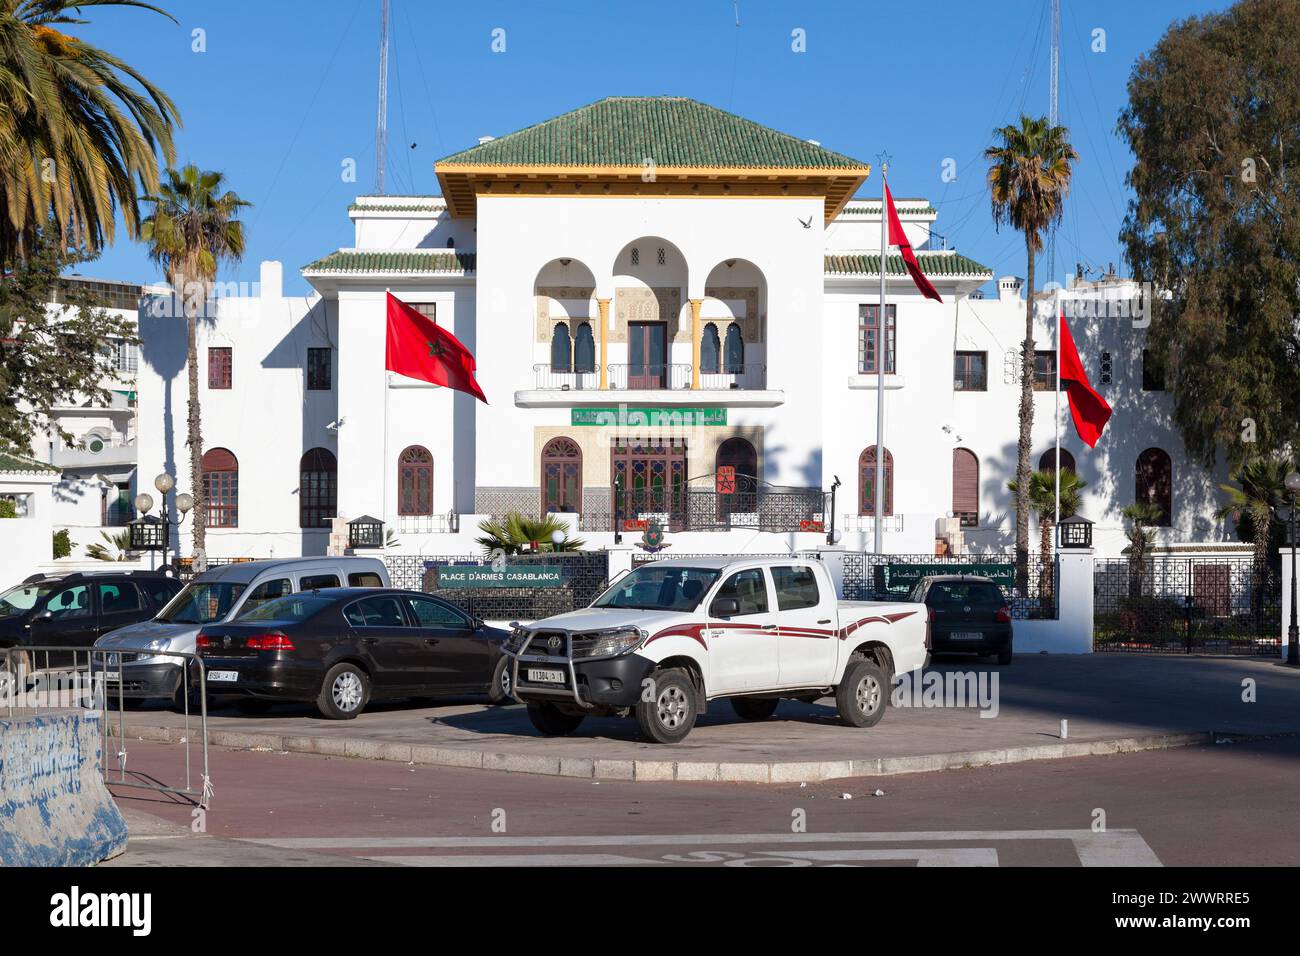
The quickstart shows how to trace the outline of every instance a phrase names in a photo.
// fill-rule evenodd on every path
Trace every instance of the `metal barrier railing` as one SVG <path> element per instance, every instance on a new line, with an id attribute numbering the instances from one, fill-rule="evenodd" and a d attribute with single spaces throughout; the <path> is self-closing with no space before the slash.
<path id="1" fill-rule="evenodd" d="M 202 808 L 207 809 L 213 795 L 208 750 L 206 671 L 204 663 L 195 653 L 162 650 L 124 653 L 116 649 L 42 645 L 11 648 L 0 659 L 0 709 L 9 716 L 36 716 L 57 710 L 78 709 L 100 712 L 101 743 L 105 781 L 114 785 L 195 797 Z M 165 783 L 128 778 L 125 718 L 127 698 L 125 691 L 129 668 L 124 672 L 124 657 L 173 658 L 182 672 L 178 678 L 184 691 L 176 695 L 184 718 L 184 786 L 170 786 Z M 192 717 L 198 718 L 201 771 L 197 787 L 194 779 Z M 110 719 L 109 703 L 116 703 L 116 728 Z M 198 713 L 191 715 L 191 696 L 198 705 Z M 110 737 L 117 739 L 116 749 L 109 746 Z"/>

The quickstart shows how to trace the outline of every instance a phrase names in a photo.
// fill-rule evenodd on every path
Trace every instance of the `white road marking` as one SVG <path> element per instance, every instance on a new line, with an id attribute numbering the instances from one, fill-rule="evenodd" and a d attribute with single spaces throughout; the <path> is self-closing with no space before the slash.
<path id="1" fill-rule="evenodd" d="M 1087 829 L 1048 830 L 847 832 L 843 833 L 701 834 L 665 834 L 574 836 L 401 837 L 341 837 L 244 839 L 248 842 L 291 849 L 341 850 L 352 849 L 457 849 L 506 850 L 526 848 L 622 848 L 668 846 L 709 846 L 804 845 L 856 843 L 864 844 L 945 842 L 978 844 L 983 850 L 992 842 L 1066 840 L 1071 842 L 1083 866 L 1161 866 L 1158 857 L 1135 829 L 1119 829 L 1098 833 Z M 473 856 L 457 857 L 458 865 L 472 865 Z M 494 854 L 485 854 L 484 859 L 505 859 Z M 770 851 L 776 855 L 791 856 L 781 851 Z"/>

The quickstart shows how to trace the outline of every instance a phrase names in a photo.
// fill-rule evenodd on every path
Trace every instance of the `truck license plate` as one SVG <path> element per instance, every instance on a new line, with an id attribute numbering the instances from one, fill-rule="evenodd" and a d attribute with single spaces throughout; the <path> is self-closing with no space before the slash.
<path id="1" fill-rule="evenodd" d="M 978 641 L 983 639 L 983 635 L 982 632 L 953 632 L 951 636 L 955 640 L 961 640 Z"/>
<path id="2" fill-rule="evenodd" d="M 238 678 L 238 671 L 215 670 L 207 672 L 207 682 L 236 682 Z"/>
<path id="3" fill-rule="evenodd" d="M 563 684 L 565 681 L 565 673 L 561 670 L 529 668 L 527 672 L 528 680 L 532 682 L 541 683 L 552 683 Z"/>

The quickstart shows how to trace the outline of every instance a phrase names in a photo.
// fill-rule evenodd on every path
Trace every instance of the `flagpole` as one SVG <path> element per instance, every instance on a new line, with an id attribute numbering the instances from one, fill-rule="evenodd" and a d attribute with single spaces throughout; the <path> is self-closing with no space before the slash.
<path id="1" fill-rule="evenodd" d="M 386 360 L 383 375 L 383 424 L 384 436 L 383 440 L 384 454 L 384 460 L 381 469 L 381 478 L 383 486 L 382 495 L 382 521 L 386 524 L 389 516 L 388 505 L 389 483 L 387 473 L 387 468 L 389 461 L 389 399 L 390 395 L 389 380 L 389 373 Z M 385 314 L 387 323 L 388 296 L 392 290 L 386 287 L 385 292 Z"/>
<path id="2" fill-rule="evenodd" d="M 1055 440 L 1055 460 L 1054 477 L 1055 481 L 1054 500 L 1054 529 L 1058 527 L 1060 520 L 1061 430 L 1061 409 L 1060 405 L 1061 385 L 1061 335 L 1062 309 L 1059 289 L 1054 295 L 1054 310 L 1056 317 L 1055 344 L 1055 411 L 1054 418 Z"/>
<path id="3" fill-rule="evenodd" d="M 884 379 L 887 350 L 887 319 L 886 286 L 888 238 L 888 218 L 886 187 L 887 162 L 881 158 L 881 206 L 880 281 L 876 351 L 877 395 L 876 444 L 874 482 L 874 550 L 877 555 L 883 552 L 884 467 L 885 458 L 884 427 Z"/>

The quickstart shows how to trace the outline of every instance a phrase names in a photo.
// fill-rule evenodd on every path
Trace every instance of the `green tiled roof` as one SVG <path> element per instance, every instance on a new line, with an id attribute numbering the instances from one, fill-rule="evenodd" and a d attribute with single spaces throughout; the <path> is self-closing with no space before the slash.
<path id="1" fill-rule="evenodd" d="M 609 97 L 516 132 L 444 157 L 434 165 L 457 164 L 515 166 L 643 166 L 648 158 L 660 167 L 739 167 L 837 170 L 863 167 L 867 164 L 700 102 L 682 97 Z"/>
<path id="2" fill-rule="evenodd" d="M 349 212 L 355 211 L 378 212 L 410 212 L 433 211 L 445 208 L 445 201 L 440 197 L 409 197 L 409 201 L 391 204 L 376 202 L 355 202 L 348 205 Z"/>
<path id="3" fill-rule="evenodd" d="M 10 451 L 0 450 L 0 473 L 24 473 L 61 474 L 61 470 L 54 466 Z"/>
<path id="4" fill-rule="evenodd" d="M 445 250 L 368 251 L 344 249 L 332 253 L 303 267 L 301 271 L 305 275 L 328 273 L 364 274 L 368 273 L 393 274 L 427 273 L 468 274 L 475 272 L 475 254 Z"/>
<path id="5" fill-rule="evenodd" d="M 923 272 L 930 277 L 975 278 L 987 279 L 992 277 L 992 271 L 987 267 L 965 256 L 949 251 L 917 251 L 916 256 Z M 831 254 L 825 256 L 824 274 L 828 276 L 879 276 L 880 253 Z M 901 255 L 891 254 L 888 258 L 888 276 L 903 276 L 907 274 Z"/>

